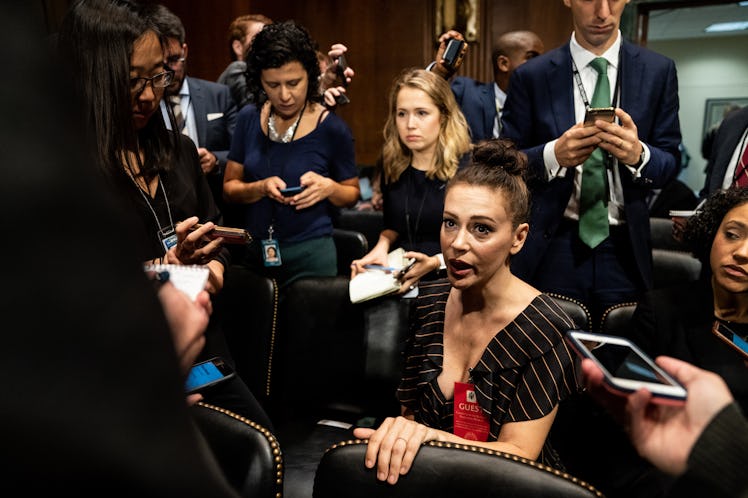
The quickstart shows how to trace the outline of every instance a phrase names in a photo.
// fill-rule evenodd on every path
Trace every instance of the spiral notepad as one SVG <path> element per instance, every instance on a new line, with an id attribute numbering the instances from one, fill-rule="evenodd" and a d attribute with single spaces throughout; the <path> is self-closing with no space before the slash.
<path id="1" fill-rule="evenodd" d="M 167 271 L 169 274 L 169 281 L 178 289 L 184 292 L 194 301 L 199 293 L 204 289 L 209 275 L 209 270 L 207 266 L 197 265 L 152 264 L 143 266 L 146 272 L 160 272 Z"/>

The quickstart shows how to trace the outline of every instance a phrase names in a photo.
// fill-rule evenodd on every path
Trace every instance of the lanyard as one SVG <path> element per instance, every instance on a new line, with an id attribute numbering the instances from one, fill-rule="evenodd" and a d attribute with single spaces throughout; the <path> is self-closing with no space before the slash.
<path id="1" fill-rule="evenodd" d="M 138 191 L 141 195 L 149 208 L 158 227 L 160 235 L 165 232 L 161 225 L 158 217 L 149 199 L 150 194 L 147 195 L 135 180 L 128 166 L 128 175 Z M 174 225 L 168 197 L 159 174 L 157 174 L 158 183 L 159 185 L 165 200 L 170 226 L 173 230 Z M 143 177 L 144 181 L 145 183 L 145 177 Z"/>
<path id="2" fill-rule="evenodd" d="M 573 75 L 578 88 L 586 110 L 590 109 L 590 104 L 580 76 L 579 71 L 573 57 L 572 56 Z M 615 106 L 618 102 L 619 94 L 619 90 L 621 86 L 622 62 L 621 50 L 619 47 L 619 52 L 617 74 L 615 88 L 611 103 Z"/>

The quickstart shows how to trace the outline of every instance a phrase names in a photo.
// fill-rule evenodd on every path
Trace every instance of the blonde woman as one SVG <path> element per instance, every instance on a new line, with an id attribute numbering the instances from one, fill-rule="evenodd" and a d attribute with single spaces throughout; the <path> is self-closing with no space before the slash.
<path id="1" fill-rule="evenodd" d="M 383 198 L 384 227 L 374 248 L 365 257 L 352 262 L 352 276 L 364 270 L 364 264 L 387 265 L 387 253 L 398 247 L 406 249 L 406 257 L 415 259 L 415 263 L 401 278 L 401 293 L 414 287 L 420 279 L 443 267 L 439 244 L 439 234 L 444 203 L 444 188 L 447 181 L 454 176 L 462 160 L 472 147 L 466 121 L 455 100 L 448 83 L 436 74 L 420 69 L 407 69 L 395 81 L 389 95 L 389 113 L 383 132 L 384 138 L 381 185 Z"/>

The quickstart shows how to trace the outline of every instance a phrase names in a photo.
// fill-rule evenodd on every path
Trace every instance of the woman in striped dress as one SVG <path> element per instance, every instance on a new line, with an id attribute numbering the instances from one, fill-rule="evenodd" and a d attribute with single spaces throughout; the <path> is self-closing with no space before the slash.
<path id="1" fill-rule="evenodd" d="M 448 280 L 436 281 L 422 286 L 412 323 L 413 332 L 406 353 L 405 369 L 397 394 L 402 406 L 401 416 L 386 419 L 378 429 L 356 428 L 355 437 L 370 439 L 365 463 L 368 468 L 377 467 L 377 478 L 393 484 L 409 470 L 422 443 L 434 440 L 476 445 L 517 455 L 548 464 L 558 464 L 546 440 L 561 400 L 577 389 L 573 358 L 563 339 L 563 334 L 575 324 L 552 299 L 513 275 L 510 270 L 510 258 L 521 250 L 528 232 L 529 194 L 523 178 L 527 158 L 506 141 L 487 141 L 478 145 L 468 166 L 460 170 L 448 183 L 440 241 L 447 267 Z"/>

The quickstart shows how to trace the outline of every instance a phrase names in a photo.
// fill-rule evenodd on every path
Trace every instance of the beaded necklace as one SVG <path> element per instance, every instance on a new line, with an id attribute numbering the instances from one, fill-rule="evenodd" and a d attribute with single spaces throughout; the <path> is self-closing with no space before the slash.
<path id="1" fill-rule="evenodd" d="M 295 122 L 290 126 L 282 136 L 278 134 L 275 124 L 275 115 L 272 108 L 268 119 L 268 135 L 271 140 L 275 142 L 288 143 L 292 140 L 295 134 L 306 107 L 306 101 Z"/>

